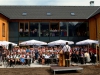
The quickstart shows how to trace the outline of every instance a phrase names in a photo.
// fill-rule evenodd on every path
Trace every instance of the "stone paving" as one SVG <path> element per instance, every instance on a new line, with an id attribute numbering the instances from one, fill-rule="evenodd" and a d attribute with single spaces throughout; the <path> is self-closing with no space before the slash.
<path id="1" fill-rule="evenodd" d="M 50 67 L 50 65 L 44 65 L 38 64 L 35 60 L 35 62 L 30 64 L 30 66 L 28 65 L 14 65 L 10 67 L 9 65 L 7 66 L 5 66 L 1 61 L 0 65 L 0 68 L 27 68 L 40 67 Z"/>

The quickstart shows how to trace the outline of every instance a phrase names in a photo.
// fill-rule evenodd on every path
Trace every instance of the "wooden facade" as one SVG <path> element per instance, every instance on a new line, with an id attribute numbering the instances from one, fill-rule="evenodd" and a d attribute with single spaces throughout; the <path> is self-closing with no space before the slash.
<path id="1" fill-rule="evenodd" d="M 0 41 L 9 41 L 9 32 L 8 19 L 2 15 L 0 15 Z"/>
<path id="2" fill-rule="evenodd" d="M 90 39 L 97 40 L 99 40 L 100 38 L 100 14 L 97 14 L 97 15 L 89 19 L 89 35 Z"/>
<path id="3" fill-rule="evenodd" d="M 97 19 L 97 39 L 99 39 L 100 41 L 100 14 L 99 13 L 96 17 Z"/>
<path id="4" fill-rule="evenodd" d="M 96 32 L 97 27 L 96 24 L 96 19 L 95 18 L 91 18 L 90 20 L 89 18 L 89 35 L 90 39 L 96 40 L 97 39 Z"/>

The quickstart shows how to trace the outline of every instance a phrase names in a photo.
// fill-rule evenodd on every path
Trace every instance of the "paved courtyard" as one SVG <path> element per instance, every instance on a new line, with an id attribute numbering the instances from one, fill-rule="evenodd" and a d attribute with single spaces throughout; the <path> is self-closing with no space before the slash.
<path id="1" fill-rule="evenodd" d="M 35 60 L 35 62 L 30 64 L 30 66 L 28 65 L 14 65 L 10 67 L 9 66 L 5 66 L 2 61 L 1 63 L 0 64 L 1 64 L 0 67 L 1 68 L 27 68 L 40 67 L 50 67 L 51 63 L 50 65 L 46 65 L 38 64 Z M 84 64 L 76 63 L 78 64 L 74 63 L 70 63 L 73 65 L 85 66 L 88 65 L 97 65 L 99 64 L 95 64 L 89 63 Z M 54 65 L 58 65 L 56 64 L 51 64 Z"/>

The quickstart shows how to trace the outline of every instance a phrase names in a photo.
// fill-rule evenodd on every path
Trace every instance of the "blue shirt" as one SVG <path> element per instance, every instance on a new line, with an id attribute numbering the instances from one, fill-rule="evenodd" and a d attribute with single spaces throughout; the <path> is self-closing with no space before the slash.
<path id="1" fill-rule="evenodd" d="M 26 52 L 30 52 L 29 48 L 28 50 L 27 48 Z"/>

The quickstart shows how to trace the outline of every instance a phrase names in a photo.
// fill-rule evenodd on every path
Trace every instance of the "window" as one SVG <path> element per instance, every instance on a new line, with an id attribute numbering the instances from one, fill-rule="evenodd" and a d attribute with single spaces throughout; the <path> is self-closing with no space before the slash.
<path id="1" fill-rule="evenodd" d="M 26 16 L 28 14 L 25 12 L 21 14 L 24 16 Z"/>
<path id="2" fill-rule="evenodd" d="M 87 22 L 68 22 L 69 31 L 67 32 L 69 32 L 69 36 L 81 36 L 82 37 L 89 36 L 88 33 L 89 28 L 88 27 L 87 28 L 88 24 Z"/>
<path id="3" fill-rule="evenodd" d="M 24 36 L 24 23 L 20 23 L 19 26 L 19 36 L 22 37 Z"/>
<path id="4" fill-rule="evenodd" d="M 26 24 L 25 22 L 24 27 L 25 25 L 24 32 L 25 37 L 28 37 L 29 35 L 29 26 L 27 22 Z"/>
<path id="5" fill-rule="evenodd" d="M 2 26 L 2 37 L 5 37 L 5 23 L 3 23 Z"/>
<path id="6" fill-rule="evenodd" d="M 59 31 L 60 31 L 59 27 L 59 23 L 50 23 L 50 36 L 54 37 L 52 36 L 56 37 L 54 36 L 59 36 Z"/>
<path id="7" fill-rule="evenodd" d="M 51 16 L 51 13 L 49 12 L 47 12 L 47 16 Z"/>
<path id="8" fill-rule="evenodd" d="M 60 35 L 61 37 L 68 36 L 68 23 L 66 22 L 60 22 Z"/>
<path id="9" fill-rule="evenodd" d="M 30 37 L 35 37 L 39 36 L 39 32 L 38 28 L 39 24 L 38 26 L 39 23 L 35 22 L 30 22 Z"/>
<path id="10" fill-rule="evenodd" d="M 28 37 L 29 35 L 29 27 L 28 23 L 20 23 L 19 26 L 19 36 L 22 37 Z"/>
<path id="11" fill-rule="evenodd" d="M 75 16 L 75 13 L 73 12 L 69 14 L 71 14 L 71 16 Z"/>
<path id="12" fill-rule="evenodd" d="M 43 37 L 48 37 L 49 35 L 49 24 L 51 24 L 47 22 L 43 22 L 41 23 L 40 24 L 40 35 Z"/>

